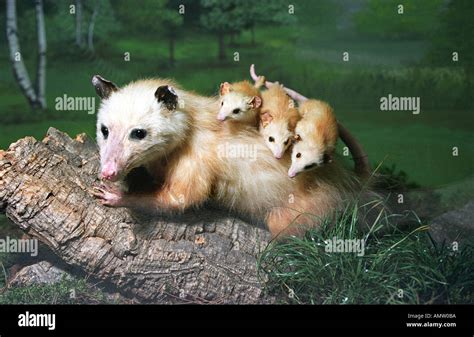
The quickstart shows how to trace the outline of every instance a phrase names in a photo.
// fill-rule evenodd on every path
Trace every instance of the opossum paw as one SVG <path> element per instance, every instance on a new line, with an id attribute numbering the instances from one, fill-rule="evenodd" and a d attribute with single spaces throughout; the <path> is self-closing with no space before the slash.
<path id="1" fill-rule="evenodd" d="M 102 205 L 113 207 L 118 207 L 123 206 L 124 196 L 123 192 L 119 188 L 109 185 L 101 184 L 93 187 L 92 193 L 98 200 Z"/>

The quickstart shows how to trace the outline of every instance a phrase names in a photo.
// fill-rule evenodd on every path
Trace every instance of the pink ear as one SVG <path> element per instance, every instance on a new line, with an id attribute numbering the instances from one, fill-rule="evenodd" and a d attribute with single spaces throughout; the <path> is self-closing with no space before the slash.
<path id="1" fill-rule="evenodd" d="M 222 96 L 229 93 L 231 88 L 231 87 L 230 83 L 226 82 L 220 84 L 220 95 Z"/>
<path id="2" fill-rule="evenodd" d="M 249 105 L 250 105 L 252 109 L 257 109 L 261 106 L 262 102 L 262 99 L 260 97 L 256 96 L 255 96 L 249 101 Z"/>
<path id="3" fill-rule="evenodd" d="M 261 113 L 260 118 L 261 122 L 263 127 L 265 127 L 269 124 L 270 124 L 273 119 L 273 118 L 269 112 L 266 112 L 262 114 Z"/>

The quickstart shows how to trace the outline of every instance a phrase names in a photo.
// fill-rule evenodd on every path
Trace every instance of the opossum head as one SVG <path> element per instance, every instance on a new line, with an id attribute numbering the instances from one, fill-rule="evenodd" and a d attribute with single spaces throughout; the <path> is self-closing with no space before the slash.
<path id="1" fill-rule="evenodd" d="M 122 180 L 131 170 L 163 157 L 177 147 L 185 137 L 189 123 L 187 114 L 178 110 L 178 96 L 172 86 L 162 84 L 152 80 L 134 82 L 120 89 L 113 83 L 97 75 L 92 78 L 93 84 L 102 100 L 98 113 L 97 128 L 97 141 L 100 151 L 100 178 L 112 181 Z"/>
<path id="2" fill-rule="evenodd" d="M 266 121 L 272 117 L 266 114 L 262 114 L 261 119 L 260 132 L 264 138 L 265 142 L 268 147 L 272 152 L 277 159 L 281 159 L 283 155 L 290 145 L 293 137 L 293 132 L 289 129 L 287 121 L 283 119 L 281 120 L 272 120 L 267 123 Z"/>
<path id="3" fill-rule="evenodd" d="M 312 170 L 332 161 L 332 147 L 330 150 L 326 145 L 324 139 L 315 134 L 314 130 L 310 130 L 307 132 L 297 125 L 295 132 L 296 134 L 294 138 L 291 159 L 291 165 L 288 172 L 289 177 L 293 178 L 298 174 L 302 172 Z"/>
<path id="4" fill-rule="evenodd" d="M 298 110 L 294 106 L 294 102 L 286 93 L 283 87 L 278 84 L 271 87 L 262 93 L 263 103 L 259 116 L 260 122 L 259 130 L 263 136 L 266 143 L 276 158 L 280 159 L 288 148 L 290 147 L 296 125 L 300 117 Z"/>
<path id="5" fill-rule="evenodd" d="M 256 119 L 255 110 L 261 107 L 262 101 L 259 96 L 250 96 L 245 94 L 245 93 L 233 90 L 232 85 L 227 82 L 225 82 L 220 85 L 220 109 L 216 119 L 223 121 L 227 119 L 231 119 L 243 122 L 255 123 Z"/>

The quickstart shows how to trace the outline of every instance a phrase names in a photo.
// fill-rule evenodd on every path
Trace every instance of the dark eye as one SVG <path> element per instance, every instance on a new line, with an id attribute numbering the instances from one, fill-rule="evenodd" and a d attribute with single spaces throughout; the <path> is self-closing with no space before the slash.
<path id="1" fill-rule="evenodd" d="M 106 138 L 107 140 L 109 133 L 109 132 L 108 128 L 103 125 L 101 127 L 101 132 L 105 140 Z"/>
<path id="2" fill-rule="evenodd" d="M 269 142 L 273 142 L 276 140 L 272 137 L 269 137 Z"/>
<path id="3" fill-rule="evenodd" d="M 142 129 L 134 129 L 133 131 L 132 129 L 130 136 L 132 139 L 136 139 L 141 140 L 145 138 L 147 134 L 146 130 Z"/>
<path id="4" fill-rule="evenodd" d="M 284 143 L 285 146 L 288 144 L 290 139 L 288 138 Z"/>
<path id="5" fill-rule="evenodd" d="M 301 157 L 301 153 L 297 153 L 296 156 L 296 158 L 300 158 Z"/>
<path id="6" fill-rule="evenodd" d="M 221 105 L 222 107 L 224 103 L 224 102 L 222 100 Z"/>
<path id="7" fill-rule="evenodd" d="M 240 111 L 241 110 L 237 108 L 233 110 L 234 115 L 235 114 L 238 114 Z"/>

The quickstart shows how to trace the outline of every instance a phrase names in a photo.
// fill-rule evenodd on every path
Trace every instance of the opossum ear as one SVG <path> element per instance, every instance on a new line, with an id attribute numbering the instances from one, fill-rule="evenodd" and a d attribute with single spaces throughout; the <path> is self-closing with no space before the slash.
<path id="1" fill-rule="evenodd" d="M 222 96 L 227 94 L 231 91 L 231 87 L 230 83 L 226 82 L 220 84 L 220 95 Z"/>
<path id="2" fill-rule="evenodd" d="M 113 91 L 114 92 L 118 90 L 118 88 L 114 83 L 110 81 L 105 79 L 99 75 L 94 75 L 92 79 L 92 83 L 95 88 L 96 92 L 101 99 L 107 99 Z"/>
<path id="3" fill-rule="evenodd" d="M 157 98 L 158 102 L 163 102 L 167 109 L 171 111 L 175 110 L 177 106 L 178 102 L 178 97 L 173 87 L 166 85 L 158 87 L 158 88 L 155 93 L 155 97 Z"/>
<path id="4" fill-rule="evenodd" d="M 260 118 L 262 125 L 264 128 L 270 124 L 273 119 L 273 118 L 269 112 L 266 112 L 262 114 L 261 113 Z"/>
<path id="5" fill-rule="evenodd" d="M 257 96 L 253 96 L 248 102 L 249 106 L 253 109 L 257 109 L 261 106 L 262 102 L 262 100 L 261 98 Z"/>
<path id="6" fill-rule="evenodd" d="M 328 153 L 324 153 L 323 158 L 323 163 L 331 163 L 333 162 L 333 158 L 332 154 Z"/>

